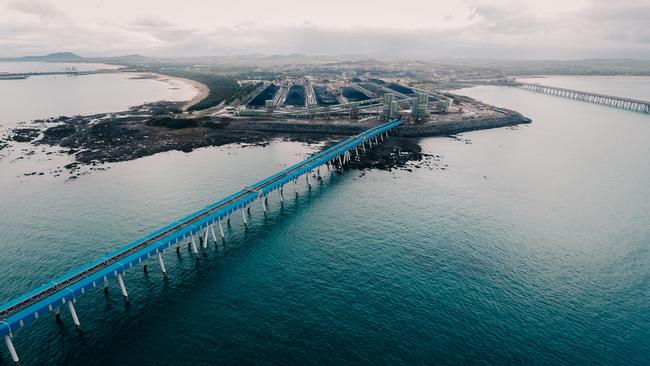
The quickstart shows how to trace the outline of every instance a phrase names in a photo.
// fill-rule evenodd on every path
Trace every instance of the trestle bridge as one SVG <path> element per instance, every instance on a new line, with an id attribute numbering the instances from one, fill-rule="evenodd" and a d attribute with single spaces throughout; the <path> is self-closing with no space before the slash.
<path id="1" fill-rule="evenodd" d="M 466 81 L 475 84 L 500 85 L 515 87 L 544 94 L 562 97 L 566 98 L 625 110 L 639 113 L 650 114 L 650 101 L 634 99 L 577 90 L 544 85 L 533 83 L 523 82 L 512 79 L 497 79 L 493 80 Z"/>
<path id="2" fill-rule="evenodd" d="M 166 279 L 167 275 L 163 254 L 170 249 L 180 253 L 180 244 L 187 242 L 195 256 L 199 259 L 199 249 L 196 242 L 206 250 L 210 236 L 216 245 L 218 241 L 226 242 L 221 220 L 229 220 L 231 215 L 241 210 L 244 226 L 248 225 L 246 212 L 252 203 L 259 200 L 265 213 L 267 212 L 267 200 L 270 193 L 278 190 L 280 202 L 283 202 L 283 187 L 292 182 L 295 194 L 298 179 L 304 176 L 306 184 L 310 186 L 309 173 L 316 169 L 318 176 L 323 165 L 329 170 L 337 166 L 342 167 L 351 161 L 353 154 L 357 156 L 385 139 L 390 131 L 401 124 L 401 120 L 393 120 L 371 128 L 357 135 L 348 138 L 327 149 L 312 155 L 303 161 L 249 186 L 207 207 L 162 228 L 144 237 L 55 279 L 0 306 L 0 334 L 4 339 L 13 361 L 19 365 L 20 361 L 12 340 L 16 331 L 53 311 L 59 320 L 61 308 L 67 308 L 76 327 L 81 330 L 81 324 L 74 305 L 79 298 L 88 292 L 100 287 L 107 293 L 109 281 L 116 280 L 125 301 L 129 301 L 127 289 L 123 277 L 127 271 L 135 267 L 144 266 L 145 270 L 151 258 L 158 263 Z M 220 239 L 216 236 L 215 228 L 219 229 Z"/>

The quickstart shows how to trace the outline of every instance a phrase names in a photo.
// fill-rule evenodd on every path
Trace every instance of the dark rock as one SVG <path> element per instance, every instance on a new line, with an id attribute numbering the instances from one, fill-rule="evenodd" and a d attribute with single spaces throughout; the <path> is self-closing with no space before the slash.
<path id="1" fill-rule="evenodd" d="M 33 128 L 15 128 L 10 131 L 11 135 L 10 135 L 9 139 L 16 142 L 30 142 L 37 138 L 40 134 L 40 130 Z"/>

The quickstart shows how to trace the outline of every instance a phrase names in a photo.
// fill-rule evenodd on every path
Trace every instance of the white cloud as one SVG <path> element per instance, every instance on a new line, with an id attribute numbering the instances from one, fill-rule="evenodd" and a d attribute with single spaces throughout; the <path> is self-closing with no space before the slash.
<path id="1" fill-rule="evenodd" d="M 171 56 L 248 53 L 366 54 L 374 56 L 431 57 L 455 56 L 533 58 L 625 57 L 650 58 L 650 31 L 646 20 L 650 18 L 650 0 L 623 0 L 614 2 L 602 0 L 551 0 L 544 2 L 529 0 L 466 0 L 458 2 L 419 0 L 398 3 L 394 1 L 346 0 L 315 1 L 281 0 L 276 1 L 250 0 L 245 2 L 185 0 L 181 3 L 149 0 L 134 1 L 116 0 L 108 2 L 100 0 L 0 0 L 0 52 L 6 56 L 69 50 L 87 55 L 132 53 Z"/>

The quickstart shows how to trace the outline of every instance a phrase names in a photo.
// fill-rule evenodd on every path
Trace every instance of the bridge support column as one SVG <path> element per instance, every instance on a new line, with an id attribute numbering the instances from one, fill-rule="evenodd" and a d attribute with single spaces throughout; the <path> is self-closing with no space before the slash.
<path id="1" fill-rule="evenodd" d="M 283 206 L 283 190 L 282 188 L 278 191 L 279 193 L 280 201 Z"/>
<path id="2" fill-rule="evenodd" d="M 165 265 L 162 257 L 162 253 L 159 252 L 158 254 L 158 258 L 162 273 L 163 273 L 165 280 L 167 277 L 167 273 Z"/>
<path id="3" fill-rule="evenodd" d="M 220 231 L 221 237 L 223 242 L 225 242 L 225 237 L 223 228 L 220 220 L 218 220 L 218 223 Z"/>
<path id="4" fill-rule="evenodd" d="M 242 215 L 244 222 L 245 227 L 247 227 L 248 223 L 247 220 L 246 215 L 243 209 L 241 210 L 242 214 Z"/>
<path id="5" fill-rule="evenodd" d="M 294 191 L 297 197 L 297 195 L 298 195 L 296 183 L 296 182 L 295 178 L 293 181 L 293 185 Z"/>
<path id="6" fill-rule="evenodd" d="M 55 311 L 55 319 L 58 323 L 59 322 L 61 321 L 60 308 L 56 308 Z"/>
<path id="7" fill-rule="evenodd" d="M 218 247 L 217 242 L 216 234 L 215 233 L 214 229 L 214 225 L 211 225 L 210 228 L 211 233 L 213 238 L 214 244 L 215 242 L 215 247 Z"/>
<path id="8" fill-rule="evenodd" d="M 103 290 L 105 295 L 108 295 L 108 280 L 106 277 L 103 284 Z"/>
<path id="9" fill-rule="evenodd" d="M 10 335 L 5 335 L 4 338 L 7 347 L 9 351 L 10 355 L 12 359 L 15 364 L 20 365 L 20 361 L 14 346 L 11 339 Z"/>
<path id="10" fill-rule="evenodd" d="M 72 299 L 68 301 L 68 307 L 74 324 L 76 328 L 80 331 L 81 329 L 80 322 L 77 315 L 76 311 L 74 307 L 74 299 L 73 301 Z"/>
<path id="11" fill-rule="evenodd" d="M 208 238 L 208 227 L 206 227 L 203 240 L 203 249 L 205 250 L 207 248 Z"/>
<path id="12" fill-rule="evenodd" d="M 260 199 L 262 205 L 263 211 L 265 215 L 267 214 L 266 201 L 266 199 L 263 199 L 261 196 Z"/>
<path id="13" fill-rule="evenodd" d="M 311 189 L 311 186 L 309 181 L 309 177 L 308 174 L 310 173 L 306 173 L 305 175 L 306 181 L 306 183 L 309 189 Z"/>
<path id="14" fill-rule="evenodd" d="M 196 257 L 198 257 L 198 250 L 195 239 L 193 234 L 190 234 L 190 240 L 191 238 L 190 244 L 192 248 L 192 250 Z"/>
<path id="15" fill-rule="evenodd" d="M 128 302 L 129 304 L 129 300 L 127 291 L 121 274 L 118 273 L 117 277 L 120 288 L 123 296 L 127 304 Z"/>

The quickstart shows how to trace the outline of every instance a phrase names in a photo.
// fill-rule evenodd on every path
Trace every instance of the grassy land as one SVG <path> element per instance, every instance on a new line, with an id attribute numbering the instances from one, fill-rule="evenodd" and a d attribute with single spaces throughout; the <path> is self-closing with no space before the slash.
<path id="1" fill-rule="evenodd" d="M 232 94 L 224 100 L 226 104 L 232 104 L 233 102 L 237 102 L 234 104 L 239 104 L 244 102 L 244 101 L 249 95 L 262 86 L 263 83 L 259 82 L 260 83 L 249 84 L 242 86 L 236 93 Z"/>
<path id="2" fill-rule="evenodd" d="M 141 65 L 129 67 L 135 71 L 152 72 L 194 80 L 205 84 L 209 89 L 209 93 L 206 98 L 189 108 L 190 111 L 196 111 L 205 109 L 219 105 L 223 101 L 233 101 L 242 95 L 243 91 L 247 87 L 241 87 L 234 76 L 224 74 L 180 65 L 155 64 L 153 65 Z"/>
<path id="3" fill-rule="evenodd" d="M 193 111 L 205 109 L 219 105 L 222 101 L 227 100 L 240 93 L 242 88 L 241 88 L 234 77 L 211 74 L 191 73 L 180 73 L 172 76 L 178 76 L 198 81 L 206 85 L 209 89 L 209 93 L 206 98 L 189 108 L 190 111 Z"/>

